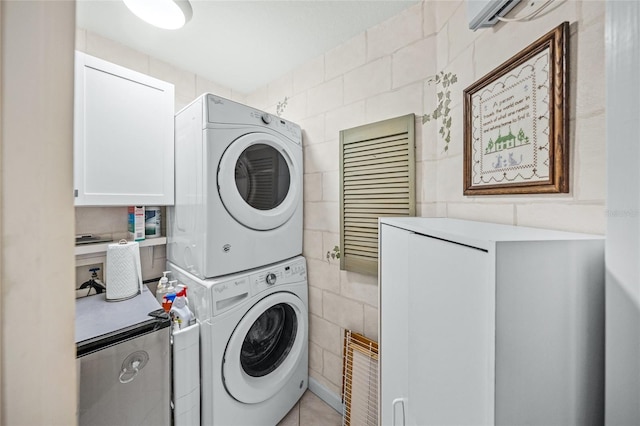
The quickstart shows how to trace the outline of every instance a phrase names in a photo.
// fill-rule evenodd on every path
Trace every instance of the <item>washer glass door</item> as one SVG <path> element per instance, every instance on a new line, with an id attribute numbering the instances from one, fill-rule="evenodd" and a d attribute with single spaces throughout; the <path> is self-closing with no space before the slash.
<path id="1" fill-rule="evenodd" d="M 293 214 L 298 205 L 301 194 L 301 184 L 297 178 L 300 165 L 296 164 L 295 159 L 286 142 L 266 133 L 252 133 L 240 137 L 229 146 L 222 156 L 218 172 L 218 186 L 221 199 L 226 209 L 238 222 L 251 229 L 262 230 L 274 229 L 286 223 Z"/>
<path id="2" fill-rule="evenodd" d="M 244 403 L 257 403 L 267 400 L 278 392 L 292 376 L 305 352 L 307 334 L 307 311 L 302 301 L 291 293 L 281 292 L 270 295 L 256 303 L 241 320 L 231 336 L 226 350 L 223 367 L 224 384 L 229 394 L 237 400 Z"/>

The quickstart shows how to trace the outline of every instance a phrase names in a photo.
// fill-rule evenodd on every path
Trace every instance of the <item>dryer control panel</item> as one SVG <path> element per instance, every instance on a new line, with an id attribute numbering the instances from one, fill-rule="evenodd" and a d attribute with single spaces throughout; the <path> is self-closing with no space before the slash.
<path id="1" fill-rule="evenodd" d="M 206 94 L 205 113 L 205 123 L 233 124 L 265 127 L 278 132 L 286 136 L 299 146 L 302 142 L 302 134 L 300 126 L 294 123 L 282 118 L 224 98 L 210 94 Z"/>

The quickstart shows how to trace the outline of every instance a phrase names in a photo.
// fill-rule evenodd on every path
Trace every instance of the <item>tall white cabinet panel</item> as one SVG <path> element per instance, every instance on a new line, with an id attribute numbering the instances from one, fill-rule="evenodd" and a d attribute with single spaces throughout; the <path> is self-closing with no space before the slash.
<path id="1" fill-rule="evenodd" d="M 74 183 L 75 193 L 75 205 L 80 206 L 127 205 L 172 205 L 174 201 L 174 85 L 76 51 L 75 81 Z"/>
<path id="2" fill-rule="evenodd" d="M 380 268 L 381 263 L 379 263 L 381 281 L 390 284 L 384 287 L 380 287 L 380 301 L 385 304 L 385 312 L 390 314 L 385 323 L 381 323 L 382 331 L 385 335 L 385 341 L 388 351 L 384 348 L 380 348 L 380 360 L 393 367 L 393 374 L 387 374 L 384 379 L 384 385 L 380 388 L 382 400 L 389 402 L 381 407 L 381 414 L 382 424 L 394 424 L 401 425 L 409 410 L 409 373 L 406 353 L 395 348 L 407 348 L 409 344 L 409 316 L 407 305 L 409 298 L 409 287 L 405 285 L 397 285 L 393 283 L 406 283 L 409 279 L 409 258 L 405 250 L 401 249 L 397 250 L 388 249 L 385 255 L 386 261 L 395 266 L 391 268 Z M 408 248 L 410 234 L 392 227 L 386 227 L 384 236 L 386 247 Z"/>
<path id="3" fill-rule="evenodd" d="M 490 349 L 493 345 L 494 311 L 494 286 L 488 275 L 490 268 L 491 256 L 484 250 L 411 233 L 409 240 L 408 253 L 410 269 L 410 284 L 408 288 L 409 339 L 408 364 L 411 369 L 409 387 L 410 402 L 420 409 L 410 411 L 409 424 L 424 425 L 466 425 L 489 424 L 493 416 L 492 394 L 494 390 L 493 381 L 493 359 Z M 459 263 L 464 258 L 464 266 Z"/>
<path id="4" fill-rule="evenodd" d="M 545 424 L 580 425 L 603 424 L 604 417 L 604 239 L 598 236 L 449 219 L 411 218 L 382 218 L 380 224 L 380 404 L 382 425 L 538 425 Z M 407 335 L 405 345 L 398 335 Z"/>

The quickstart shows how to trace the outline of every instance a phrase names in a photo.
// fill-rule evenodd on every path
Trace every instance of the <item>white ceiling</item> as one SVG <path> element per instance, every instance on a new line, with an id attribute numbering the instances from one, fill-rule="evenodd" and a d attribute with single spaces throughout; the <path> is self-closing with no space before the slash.
<path id="1" fill-rule="evenodd" d="M 233 0 L 192 0 L 193 19 L 180 30 L 162 30 L 145 23 L 132 14 L 120 0 L 77 0 L 77 26 L 91 31 L 186 70 L 197 73 L 217 83 L 246 94 L 274 80 L 307 61 L 318 56 L 376 24 L 402 11 L 420 0 L 361 0 L 355 1 L 297 0 L 279 1 L 267 0 L 255 1 Z"/>

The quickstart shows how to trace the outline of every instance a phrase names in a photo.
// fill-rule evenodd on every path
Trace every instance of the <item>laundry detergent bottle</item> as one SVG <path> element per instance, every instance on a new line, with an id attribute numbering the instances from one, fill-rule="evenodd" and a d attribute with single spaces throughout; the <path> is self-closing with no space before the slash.
<path id="1" fill-rule="evenodd" d="M 169 313 L 173 321 L 174 325 L 174 330 L 184 328 L 188 326 L 190 322 L 191 318 L 191 313 L 187 305 L 186 292 L 186 287 L 184 287 L 177 293 L 173 302 Z"/>

